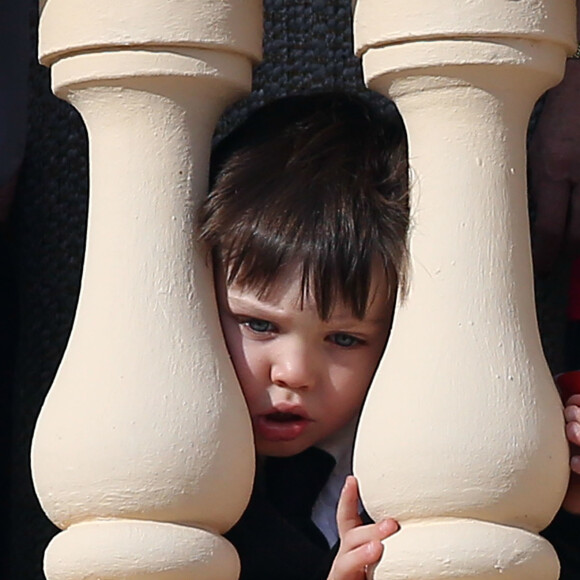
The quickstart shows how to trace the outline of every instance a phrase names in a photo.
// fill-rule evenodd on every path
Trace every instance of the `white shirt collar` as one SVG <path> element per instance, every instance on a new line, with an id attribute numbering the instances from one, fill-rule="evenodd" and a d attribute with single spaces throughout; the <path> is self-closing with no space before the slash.
<path id="1" fill-rule="evenodd" d="M 352 456 L 358 416 L 344 427 L 323 441 L 318 443 L 316 447 L 321 449 L 332 455 L 337 462 L 326 484 L 320 493 L 313 507 L 311 519 L 323 534 L 331 547 L 337 542 L 339 537 L 336 521 L 336 514 L 338 502 L 346 477 L 352 473 Z"/>

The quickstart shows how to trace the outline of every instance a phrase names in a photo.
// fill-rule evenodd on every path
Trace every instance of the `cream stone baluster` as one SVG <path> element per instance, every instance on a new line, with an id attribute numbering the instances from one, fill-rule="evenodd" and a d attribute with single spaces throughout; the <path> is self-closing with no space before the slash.
<path id="1" fill-rule="evenodd" d="M 34 481 L 40 502 L 50 519 L 63 530 L 52 540 L 45 554 L 45 572 L 48 580 L 127 579 L 170 580 L 238 578 L 239 562 L 234 548 L 221 536 L 243 512 L 251 491 L 254 455 L 249 418 L 219 331 L 210 271 L 193 236 L 196 207 L 207 186 L 207 170 L 212 132 L 223 108 L 250 90 L 252 64 L 261 57 L 261 3 L 257 0 L 98 0 L 47 0 L 42 7 L 40 26 L 40 60 L 52 69 L 53 92 L 77 107 L 88 127 L 90 146 L 90 200 L 87 247 L 80 298 L 73 330 L 62 362 L 39 417 L 33 441 L 32 460 Z"/>
<path id="2" fill-rule="evenodd" d="M 476 0 L 468 3 L 449 0 L 358 0 L 355 9 L 355 41 L 369 87 L 395 99 L 407 126 L 412 177 L 412 273 L 410 294 L 397 312 L 391 338 L 363 411 L 355 453 L 355 472 L 360 478 L 362 499 L 375 520 L 388 515 L 398 518 L 402 530 L 386 541 L 383 560 L 369 577 L 380 579 L 556 580 L 559 562 L 551 546 L 536 534 L 547 525 L 559 507 L 567 484 L 567 451 L 560 403 L 540 346 L 535 316 L 526 202 L 525 133 L 532 106 L 541 93 L 561 79 L 566 53 L 575 50 L 574 0 Z"/>

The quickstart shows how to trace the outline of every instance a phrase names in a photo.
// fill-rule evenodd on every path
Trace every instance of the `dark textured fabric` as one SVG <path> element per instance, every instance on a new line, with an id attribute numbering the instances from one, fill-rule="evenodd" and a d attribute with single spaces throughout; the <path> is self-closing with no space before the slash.
<path id="1" fill-rule="evenodd" d="M 259 462 L 251 500 L 241 519 L 225 536 L 236 548 L 240 556 L 242 570 L 240 580 L 322 580 L 326 578 L 331 566 L 335 551 L 329 547 L 325 538 L 309 518 L 315 501 L 336 463 L 328 453 L 312 447 L 297 455 L 286 458 L 267 458 Z"/>
<path id="2" fill-rule="evenodd" d="M 27 83 L 29 46 L 28 41 L 28 23 L 32 0 L 19 0 L 0 2 L 0 87 L 11 87 L 13 90 L 0 90 L 0 186 L 4 185 L 16 172 L 20 166 L 25 148 L 27 108 Z"/>
<path id="3" fill-rule="evenodd" d="M 560 560 L 561 569 L 560 580 L 578 580 L 580 577 L 580 516 L 571 514 L 561 509 L 556 517 L 547 529 L 542 534 L 555 548 Z"/>
<path id="4" fill-rule="evenodd" d="M 264 466 L 264 479 L 269 499 L 280 514 L 299 530 L 315 544 L 324 549 L 328 549 L 328 542 L 311 520 L 312 509 L 317 498 L 327 481 L 336 462 L 328 453 L 316 448 L 310 448 L 295 456 L 284 458 L 269 457 Z"/>

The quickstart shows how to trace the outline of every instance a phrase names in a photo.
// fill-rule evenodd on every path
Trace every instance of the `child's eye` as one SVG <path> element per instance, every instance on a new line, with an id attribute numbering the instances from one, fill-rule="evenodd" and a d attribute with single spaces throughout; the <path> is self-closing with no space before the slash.
<path id="1" fill-rule="evenodd" d="M 248 328 L 252 331 L 256 333 L 265 333 L 274 331 L 275 329 L 273 324 L 265 320 L 257 319 L 249 319 L 242 322 L 242 324 Z"/>
<path id="2" fill-rule="evenodd" d="M 356 337 L 346 333 L 335 333 L 329 337 L 331 341 L 338 346 L 346 348 L 357 346 L 363 344 L 362 340 Z"/>

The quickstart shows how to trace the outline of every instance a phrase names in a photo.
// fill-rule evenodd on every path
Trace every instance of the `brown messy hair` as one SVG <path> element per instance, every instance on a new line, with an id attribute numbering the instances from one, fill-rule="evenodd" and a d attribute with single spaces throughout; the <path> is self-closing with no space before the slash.
<path id="1" fill-rule="evenodd" d="M 215 263 L 223 268 L 227 284 L 236 283 L 265 295 L 285 266 L 301 265 L 302 298 L 312 295 L 322 320 L 328 319 L 337 300 L 352 308 L 354 315 L 363 319 L 368 303 L 373 265 L 379 260 L 385 271 L 391 297 L 400 288 L 405 288 L 407 261 L 407 234 L 409 222 L 407 147 L 405 132 L 399 116 L 394 112 L 382 114 L 360 97 L 340 92 L 281 98 L 259 109 L 217 145 L 212 155 L 209 195 L 201 207 L 199 223 L 201 240 L 209 246 Z"/>

